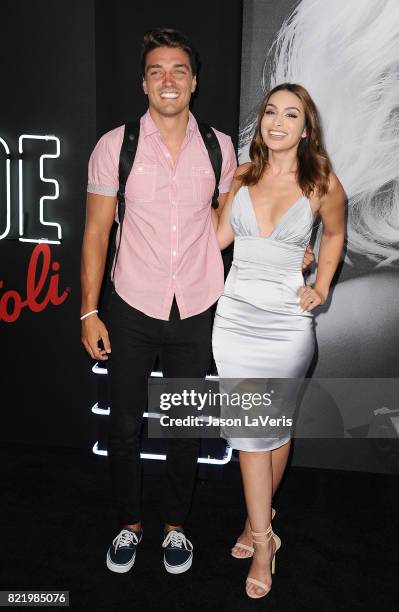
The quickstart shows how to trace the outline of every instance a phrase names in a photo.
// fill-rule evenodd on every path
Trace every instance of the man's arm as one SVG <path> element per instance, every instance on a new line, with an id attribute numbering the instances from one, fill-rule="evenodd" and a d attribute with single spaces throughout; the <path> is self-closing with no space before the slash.
<path id="1" fill-rule="evenodd" d="M 116 197 L 88 193 L 86 223 L 83 241 L 81 265 L 81 287 L 82 295 L 81 316 L 97 308 L 98 300 L 104 273 L 110 233 L 115 214 L 116 204 Z M 108 360 L 107 353 L 112 352 L 106 327 L 95 313 L 82 320 L 82 342 L 92 359 Z M 99 350 L 98 343 L 99 339 L 103 340 L 104 350 Z"/>
<path id="2" fill-rule="evenodd" d="M 228 197 L 229 193 L 230 192 L 227 192 L 219 194 L 218 201 L 219 205 L 217 209 L 216 208 L 216 213 L 220 216 L 222 212 Z"/>
<path id="3" fill-rule="evenodd" d="M 218 215 L 213 210 L 213 218 L 212 218 L 220 249 L 222 250 L 229 246 L 234 240 L 234 233 L 230 221 L 231 208 L 235 195 L 242 184 L 240 177 L 240 175 L 244 173 L 248 167 L 250 163 L 245 163 L 237 167 L 229 192 L 221 195 L 225 196 L 223 203 L 223 207 L 220 213 L 218 208 Z"/>

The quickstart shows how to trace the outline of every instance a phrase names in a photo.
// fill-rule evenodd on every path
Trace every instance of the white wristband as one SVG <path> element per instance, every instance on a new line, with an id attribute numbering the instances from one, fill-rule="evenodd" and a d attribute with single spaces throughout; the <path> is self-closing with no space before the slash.
<path id="1" fill-rule="evenodd" d="M 99 313 L 98 312 L 97 308 L 96 310 L 93 310 L 81 316 L 80 319 L 81 321 L 86 318 L 93 314 Z"/>

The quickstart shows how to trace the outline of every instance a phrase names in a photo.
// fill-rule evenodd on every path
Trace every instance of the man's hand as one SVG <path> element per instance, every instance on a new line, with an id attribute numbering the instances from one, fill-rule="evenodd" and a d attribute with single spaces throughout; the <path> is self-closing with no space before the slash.
<path id="1" fill-rule="evenodd" d="M 111 352 L 111 347 L 108 332 L 103 322 L 99 319 L 96 314 L 88 317 L 82 321 L 82 342 L 89 355 L 94 359 L 103 360 L 107 360 L 108 356 Z M 99 349 L 98 343 L 101 339 L 105 349 Z"/>
<path id="2" fill-rule="evenodd" d="M 312 264 L 315 260 L 315 258 L 311 246 L 307 246 L 304 256 L 303 262 L 302 265 L 302 270 L 307 270 Z"/>

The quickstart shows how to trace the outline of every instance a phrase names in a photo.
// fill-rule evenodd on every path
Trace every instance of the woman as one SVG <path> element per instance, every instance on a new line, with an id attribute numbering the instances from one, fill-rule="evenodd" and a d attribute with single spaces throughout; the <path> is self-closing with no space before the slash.
<path id="1" fill-rule="evenodd" d="M 267 95 L 260 108 L 255 131 L 250 148 L 250 161 L 238 168 L 228 199 L 219 220 L 214 216 L 218 242 L 221 250 L 235 240 L 233 263 L 217 308 L 213 334 L 213 351 L 220 378 L 300 378 L 305 376 L 314 352 L 314 334 L 311 310 L 326 302 L 331 282 L 341 257 L 344 240 L 344 191 L 338 179 L 331 171 L 331 165 L 323 146 L 320 125 L 316 108 L 307 91 L 300 85 L 286 83 L 276 87 Z M 271 500 L 283 474 L 289 451 L 289 436 L 285 435 L 278 438 L 228 438 L 232 447 L 238 449 L 248 515 L 247 524 L 232 552 L 233 556 L 244 556 L 255 549 L 246 587 L 247 595 L 252 598 L 264 597 L 271 588 L 271 571 L 280 541 L 271 528 Z M 319 213 L 323 227 L 315 286 L 303 286 L 302 260 L 311 235 L 314 219 Z"/>

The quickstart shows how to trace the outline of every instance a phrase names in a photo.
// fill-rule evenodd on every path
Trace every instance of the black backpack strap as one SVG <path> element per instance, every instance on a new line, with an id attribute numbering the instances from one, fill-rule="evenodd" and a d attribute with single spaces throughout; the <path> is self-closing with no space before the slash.
<path id="1" fill-rule="evenodd" d="M 220 181 L 222 166 L 222 154 L 219 142 L 213 129 L 208 125 L 204 123 L 198 123 L 198 126 L 209 156 L 215 176 L 215 189 L 212 198 L 212 208 L 217 209 L 219 205 L 218 203 L 219 191 L 218 186 Z"/>
<path id="2" fill-rule="evenodd" d="M 133 121 L 135 122 L 130 122 L 125 125 L 124 136 L 121 148 L 119 160 L 119 187 L 117 195 L 119 230 L 119 238 L 116 250 L 111 278 L 113 279 L 117 260 L 121 243 L 122 229 L 125 212 L 125 191 L 126 183 L 132 168 L 136 154 L 140 131 L 140 121 Z"/>

